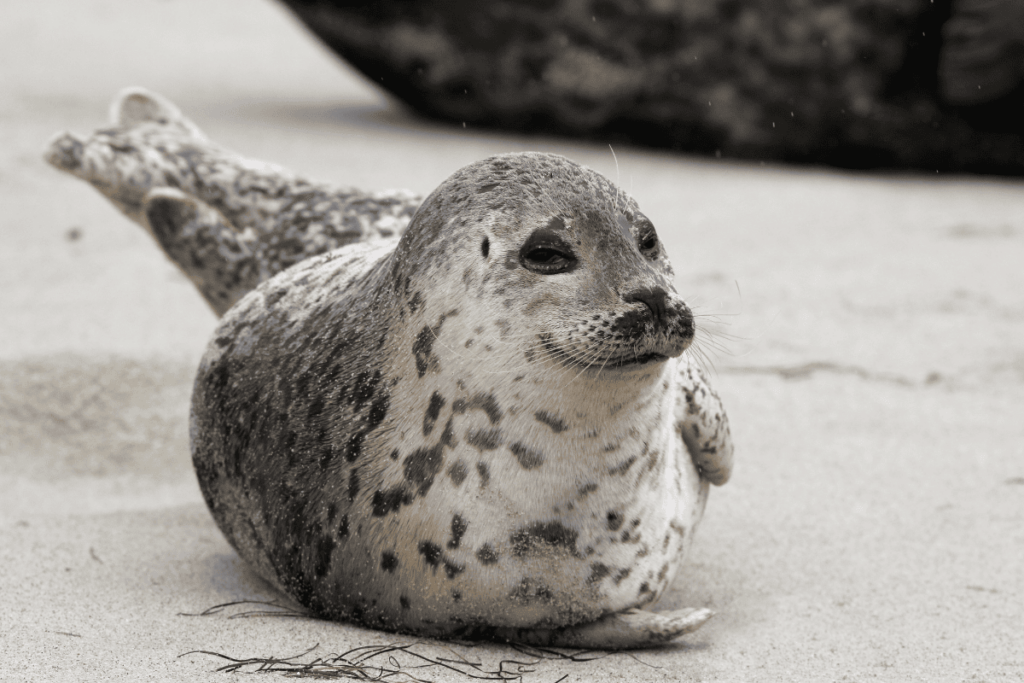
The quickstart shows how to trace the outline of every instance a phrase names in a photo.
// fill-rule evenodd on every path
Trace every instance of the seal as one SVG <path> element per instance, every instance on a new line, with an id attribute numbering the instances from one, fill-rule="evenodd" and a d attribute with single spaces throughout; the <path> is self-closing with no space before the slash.
<path id="1" fill-rule="evenodd" d="M 259 283 L 225 312 L 201 363 L 194 387 L 190 426 L 193 461 L 206 504 L 229 542 L 262 577 L 321 617 L 389 630 L 435 637 L 496 639 L 559 646 L 625 648 L 655 645 L 693 631 L 712 615 L 706 608 L 657 613 L 645 609 L 674 581 L 705 507 L 709 485 L 726 483 L 732 468 L 732 445 L 725 411 L 688 349 L 695 335 L 694 317 L 672 285 L 673 272 L 653 225 L 633 200 L 598 173 L 556 155 L 519 152 L 485 159 L 453 174 L 418 207 L 401 238 L 375 236 L 298 261 Z M 162 176 L 173 189 L 145 188 L 141 217 L 162 242 L 179 244 L 175 254 L 204 253 L 220 264 L 201 273 L 209 291 L 223 290 L 235 237 L 252 227 L 230 220 L 215 191 L 198 198 L 183 190 L 208 186 L 194 158 L 227 159 L 222 151 L 197 142 L 166 103 L 134 90 L 153 105 L 144 125 L 187 139 L 194 162 Z M 56 139 L 49 156 L 79 170 L 107 141 L 72 144 L 67 136 Z M 143 177 L 140 164 L 177 155 L 186 147 L 163 144 L 161 155 L 145 153 L 123 163 L 118 177 Z M 189 273 L 196 259 L 175 259 Z"/>

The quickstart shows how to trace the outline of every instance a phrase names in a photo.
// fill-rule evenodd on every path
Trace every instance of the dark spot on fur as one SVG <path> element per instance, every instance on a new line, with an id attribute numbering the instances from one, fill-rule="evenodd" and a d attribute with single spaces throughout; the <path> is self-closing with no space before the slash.
<path id="1" fill-rule="evenodd" d="M 502 445 L 503 440 L 501 430 L 492 428 L 490 429 L 469 429 L 466 435 L 467 443 L 480 451 L 493 450 Z"/>
<path id="2" fill-rule="evenodd" d="M 448 579 L 453 579 L 464 571 L 465 567 L 445 559 L 444 564 L 445 572 Z"/>
<path id="3" fill-rule="evenodd" d="M 560 419 L 557 416 L 542 410 L 543 411 L 537 411 L 534 415 L 535 419 L 550 428 L 556 433 L 561 433 L 567 429 L 567 425 Z"/>
<path id="4" fill-rule="evenodd" d="M 274 306 L 277 302 L 287 294 L 287 289 L 281 288 L 270 293 L 265 296 L 265 304 L 268 308 Z"/>
<path id="5" fill-rule="evenodd" d="M 638 595 L 643 595 L 643 594 L 652 592 L 649 586 L 648 582 L 643 582 L 640 586 L 638 591 Z"/>
<path id="6" fill-rule="evenodd" d="M 481 481 L 480 485 L 482 489 L 488 486 L 490 477 L 489 470 L 487 463 L 479 461 L 476 466 Z"/>
<path id="7" fill-rule="evenodd" d="M 446 546 L 450 549 L 457 549 L 459 546 L 462 538 L 468 528 L 468 523 L 459 514 L 454 514 L 451 523 L 451 529 L 452 537 Z"/>
<path id="8" fill-rule="evenodd" d="M 575 556 L 579 556 L 576 546 L 578 533 L 556 521 L 551 522 L 538 522 L 521 528 L 513 533 L 510 538 L 514 555 L 519 556 L 558 549 L 565 549 Z"/>
<path id="9" fill-rule="evenodd" d="M 392 574 L 399 564 L 399 561 L 396 555 L 390 551 L 382 551 L 381 569 Z"/>
<path id="10" fill-rule="evenodd" d="M 490 245 L 489 243 L 489 239 L 486 235 L 481 242 L 481 252 L 482 256 L 486 259 L 489 255 L 489 249 Z"/>
<path id="11" fill-rule="evenodd" d="M 428 564 L 433 567 L 437 567 L 441 561 L 442 553 L 441 547 L 429 541 L 421 541 L 418 545 L 418 550 Z"/>
<path id="12" fill-rule="evenodd" d="M 478 409 L 484 411 L 492 425 L 498 423 L 502 417 L 502 412 L 494 396 L 489 394 L 478 394 L 468 400 L 461 398 L 456 400 L 452 405 L 453 413 L 459 414 L 463 414 L 469 410 Z"/>
<path id="13" fill-rule="evenodd" d="M 443 453 L 444 444 L 440 442 L 434 446 L 427 448 L 419 448 L 404 459 L 403 468 L 406 481 L 417 487 L 417 494 L 422 496 L 428 492 L 437 474 L 442 468 L 444 458 Z"/>
<path id="14" fill-rule="evenodd" d="M 354 411 L 358 412 L 366 402 L 370 400 L 374 395 L 381 380 L 381 373 L 378 369 L 372 372 L 365 371 L 357 375 L 356 379 L 351 391 L 350 398 Z"/>
<path id="15" fill-rule="evenodd" d="M 543 454 L 527 447 L 520 443 L 514 443 L 509 446 L 512 453 L 514 454 L 522 468 L 526 470 L 534 469 L 543 465 L 545 460 Z"/>
<path id="16" fill-rule="evenodd" d="M 407 505 L 411 503 L 414 498 L 404 486 L 398 486 L 393 488 L 385 490 L 377 490 L 374 494 L 372 501 L 372 515 L 375 517 L 383 517 L 390 513 L 398 511 L 402 505 Z"/>
<path id="17" fill-rule="evenodd" d="M 372 405 L 367 415 L 365 431 L 368 432 L 373 430 L 381 424 L 385 418 L 389 407 L 390 397 L 388 394 L 380 395 Z"/>
<path id="18" fill-rule="evenodd" d="M 476 552 L 476 556 L 480 563 L 486 565 L 491 565 L 497 563 L 499 558 L 498 554 L 490 543 L 484 543 Z"/>
<path id="19" fill-rule="evenodd" d="M 398 449 L 396 448 L 397 449 L 393 449 L 389 455 L 389 459 L 396 461 L 398 460 L 400 454 Z"/>
<path id="20" fill-rule="evenodd" d="M 349 531 L 349 524 L 348 515 L 346 514 L 341 517 L 338 529 L 338 535 L 339 539 L 344 539 L 348 537 Z"/>
<path id="21" fill-rule="evenodd" d="M 432 351 L 432 345 L 436 335 L 434 331 L 428 326 L 424 326 L 418 335 L 413 345 L 412 350 L 415 360 L 418 375 L 421 379 L 429 369 L 437 366 L 437 360 Z"/>
<path id="22" fill-rule="evenodd" d="M 460 591 L 453 589 L 451 592 L 452 599 L 456 602 L 461 601 L 462 597 L 462 593 Z"/>
<path id="23" fill-rule="evenodd" d="M 631 572 L 631 568 L 625 568 L 616 573 L 616 574 L 613 578 L 613 582 L 617 585 L 621 583 L 624 579 L 628 577 Z"/>
<path id="24" fill-rule="evenodd" d="M 454 485 L 459 486 L 464 482 L 468 475 L 468 471 L 464 462 L 460 460 L 451 465 L 448 470 L 448 474 Z"/>
<path id="25" fill-rule="evenodd" d="M 607 526 L 610 531 L 614 532 L 620 529 L 624 521 L 624 517 L 621 512 L 615 511 L 609 511 L 607 514 Z"/>
<path id="26" fill-rule="evenodd" d="M 408 302 L 408 308 L 411 313 L 415 313 L 423 303 L 423 299 L 422 294 L 419 290 L 413 294 L 412 298 Z"/>
<path id="27" fill-rule="evenodd" d="M 329 571 L 333 552 L 336 544 L 333 536 L 329 534 L 324 534 L 320 539 L 316 547 L 316 561 L 315 574 L 317 578 L 323 578 Z"/>
<path id="28" fill-rule="evenodd" d="M 405 595 L 401 595 L 399 598 L 400 605 L 402 609 L 409 609 L 411 605 L 410 601 Z"/>
<path id="29" fill-rule="evenodd" d="M 298 440 L 298 433 L 294 430 L 289 429 L 286 433 L 283 445 L 285 451 L 289 451 L 293 450 Z M 282 415 L 280 420 L 283 424 L 287 422 L 287 415 Z"/>
<path id="30" fill-rule="evenodd" d="M 591 563 L 591 572 L 587 580 L 587 583 L 596 583 L 600 581 L 611 573 L 611 569 L 607 566 L 601 563 Z"/>
<path id="31" fill-rule="evenodd" d="M 598 489 L 598 484 L 594 483 L 590 483 L 583 486 L 578 489 L 578 494 L 580 498 L 584 498 L 590 494 Z"/>
<path id="32" fill-rule="evenodd" d="M 458 314 L 458 310 L 453 310 L 441 315 L 436 326 L 424 326 L 417 336 L 412 347 L 412 351 L 415 358 L 418 376 L 422 378 L 428 371 L 437 371 L 439 367 L 439 359 L 432 351 L 433 342 L 437 337 L 447 316 Z"/>
<path id="33" fill-rule="evenodd" d="M 328 524 L 333 524 L 335 518 L 337 514 L 337 505 L 333 502 L 328 505 L 327 512 L 327 520 Z"/>
<path id="34" fill-rule="evenodd" d="M 623 475 L 628 471 L 637 460 L 637 456 L 633 456 L 607 471 L 611 475 Z"/>
<path id="35" fill-rule="evenodd" d="M 365 432 L 359 431 L 352 434 L 347 441 L 344 451 L 344 455 L 347 462 L 354 462 L 361 454 L 362 445 L 365 438 Z"/>
<path id="36" fill-rule="evenodd" d="M 486 183 L 488 184 L 480 185 L 477 189 L 477 193 L 485 193 L 489 192 L 498 187 L 499 183 Z"/>
<path id="37" fill-rule="evenodd" d="M 530 577 L 525 577 L 520 582 L 509 594 L 510 599 L 516 602 L 528 603 L 537 601 L 547 603 L 552 601 L 554 596 L 550 588 L 540 580 Z"/>
<path id="38" fill-rule="evenodd" d="M 312 420 L 321 414 L 324 406 L 324 401 L 322 397 L 318 396 L 311 401 L 307 413 L 308 419 Z"/>
<path id="39" fill-rule="evenodd" d="M 360 489 L 359 486 L 359 481 L 358 468 L 352 468 L 349 474 L 348 489 L 347 493 L 349 502 L 353 502 Z"/>
<path id="40" fill-rule="evenodd" d="M 660 582 L 664 580 L 667 574 L 669 567 L 668 563 L 665 563 L 660 569 L 656 579 Z"/>
<path id="41" fill-rule="evenodd" d="M 441 410 L 447 401 L 435 390 L 430 398 L 423 422 L 423 433 L 425 437 L 430 434 L 439 416 Z"/>

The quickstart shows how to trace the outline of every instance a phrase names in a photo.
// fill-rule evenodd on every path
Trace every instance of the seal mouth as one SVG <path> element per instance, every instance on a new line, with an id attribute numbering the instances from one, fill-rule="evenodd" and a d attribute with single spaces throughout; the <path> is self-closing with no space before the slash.
<path id="1" fill-rule="evenodd" d="M 618 368 L 639 367 L 667 361 L 669 356 L 659 353 L 652 352 L 640 355 L 627 357 L 608 363 L 603 367 Z"/>
<path id="2" fill-rule="evenodd" d="M 642 368 L 646 366 L 651 366 L 660 362 L 664 362 L 669 359 L 669 356 L 663 353 L 657 353 L 651 352 L 638 355 L 632 355 L 614 360 L 610 360 L 604 364 L 603 368 Z"/>

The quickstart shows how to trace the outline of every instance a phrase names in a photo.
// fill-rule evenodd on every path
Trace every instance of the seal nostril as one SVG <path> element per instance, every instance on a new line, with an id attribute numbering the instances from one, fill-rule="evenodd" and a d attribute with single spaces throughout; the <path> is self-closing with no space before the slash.
<path id="1" fill-rule="evenodd" d="M 666 324 L 667 316 L 667 309 L 668 293 L 665 289 L 658 287 L 652 288 L 642 288 L 623 296 L 623 300 L 629 303 L 636 302 L 641 302 L 645 304 L 651 312 L 656 325 L 663 326 Z"/>

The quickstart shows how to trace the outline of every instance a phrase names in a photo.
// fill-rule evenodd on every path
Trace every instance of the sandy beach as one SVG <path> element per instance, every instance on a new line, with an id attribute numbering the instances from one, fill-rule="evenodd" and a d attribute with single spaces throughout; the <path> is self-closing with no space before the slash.
<path id="1" fill-rule="evenodd" d="M 857 174 L 832 170 L 733 163 L 649 150 L 522 136 L 418 120 L 320 47 L 281 7 L 268 1 L 55 0 L 47 3 L 4 3 L 0 51 L 0 681 L 227 681 L 215 652 L 235 658 L 319 656 L 416 639 L 305 618 L 237 615 L 260 607 L 239 605 L 205 616 L 185 616 L 231 601 L 283 601 L 236 556 L 210 518 L 192 473 L 187 424 L 192 377 L 217 320 L 198 294 L 149 237 L 86 185 L 44 164 L 41 151 L 52 136 L 67 129 L 83 135 L 107 124 L 108 105 L 120 89 L 138 84 L 169 97 L 214 140 L 249 156 L 279 163 L 313 178 L 370 189 L 405 188 L 426 194 L 456 169 L 491 154 L 529 149 L 563 154 L 619 181 L 653 220 L 676 268 L 676 289 L 693 304 L 716 369 L 713 379 L 728 409 L 737 448 L 735 478 L 712 495 L 685 568 L 655 609 L 707 605 L 717 614 L 702 630 L 662 649 L 573 661 L 496 645 L 419 641 L 411 651 L 431 659 L 464 657 L 494 671 L 504 659 L 524 662 L 521 681 L 1019 681 L 1024 672 L 1024 181 L 993 178 Z M 402 667 L 422 680 L 470 680 L 460 673 L 399 652 Z"/>

